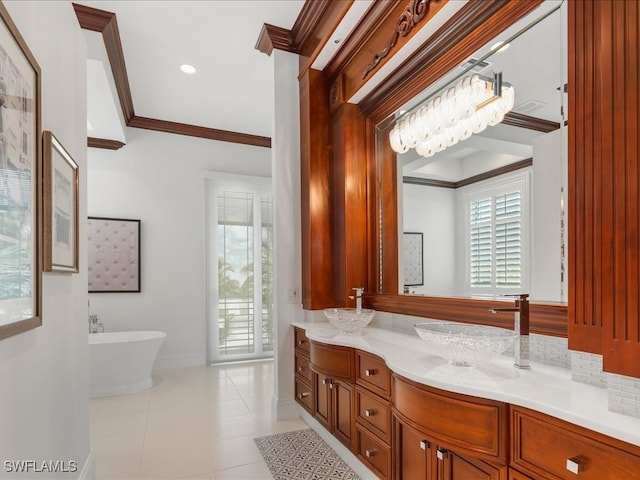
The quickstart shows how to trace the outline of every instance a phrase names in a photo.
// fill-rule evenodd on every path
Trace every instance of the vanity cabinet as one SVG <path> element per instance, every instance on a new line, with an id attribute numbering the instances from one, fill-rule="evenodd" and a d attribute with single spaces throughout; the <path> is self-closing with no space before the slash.
<path id="1" fill-rule="evenodd" d="M 437 440 L 423 433 L 420 429 L 410 426 L 408 422 L 394 415 L 394 437 L 393 441 L 395 462 L 393 479 L 399 480 L 507 480 L 507 470 L 506 466 L 491 464 L 468 455 L 464 455 L 452 450 L 441 444 Z"/>
<path id="2" fill-rule="evenodd" d="M 612 480 L 640 478 L 640 448 L 557 419 L 526 408 L 511 406 L 512 433 L 511 450 L 511 465 L 534 479 L 561 479 Z"/>
<path id="3" fill-rule="evenodd" d="M 354 400 L 355 354 L 352 348 L 329 345 L 318 342 L 310 341 L 310 367 L 315 375 L 314 417 L 342 443 L 350 450 L 354 450 L 355 429 Z"/>
<path id="4" fill-rule="evenodd" d="M 391 440 L 390 372 L 384 361 L 379 357 L 356 349 L 356 376 L 355 399 L 356 427 L 356 456 L 381 479 L 391 478 L 392 459 Z"/>
<path id="5" fill-rule="evenodd" d="M 304 330 L 296 327 L 294 328 L 295 346 L 294 350 L 295 380 L 295 399 L 304 409 L 312 415 L 314 411 L 314 402 L 315 396 L 314 392 L 315 378 L 310 366 L 309 352 L 310 346 Z"/>

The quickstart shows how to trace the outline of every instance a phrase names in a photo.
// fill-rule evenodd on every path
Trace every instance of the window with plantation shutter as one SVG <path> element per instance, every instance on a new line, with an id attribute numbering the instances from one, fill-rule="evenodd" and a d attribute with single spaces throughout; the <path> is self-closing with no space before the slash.
<path id="1" fill-rule="evenodd" d="M 525 274 L 525 243 L 526 181 L 518 180 L 471 194 L 467 198 L 467 235 L 468 283 L 471 293 L 494 294 L 505 293 L 526 288 Z"/>

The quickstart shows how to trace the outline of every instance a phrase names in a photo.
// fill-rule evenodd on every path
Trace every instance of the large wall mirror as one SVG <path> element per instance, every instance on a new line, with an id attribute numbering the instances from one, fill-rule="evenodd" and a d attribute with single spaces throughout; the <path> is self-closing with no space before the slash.
<path id="1" fill-rule="evenodd" d="M 434 297 L 482 297 L 527 292 L 533 301 L 548 303 L 566 303 L 566 235 L 567 149 L 566 106 L 567 26 L 566 5 L 550 0 L 510 27 L 376 127 L 376 159 L 381 182 L 397 182 L 397 215 L 385 215 L 380 207 L 381 226 L 398 232 L 396 238 L 387 239 L 397 245 L 380 244 L 380 275 L 378 293 L 394 293 Z M 404 243 L 411 236 L 404 233 L 422 233 L 422 249 Z M 397 270 L 387 271 L 388 255 L 397 256 Z M 423 274 L 419 283 L 415 279 L 416 263 L 420 264 Z M 397 285 L 397 292 L 385 291 L 385 285 Z M 486 105 L 478 104 L 483 94 L 490 100 Z M 382 168 L 385 162 L 393 162 L 394 168 Z M 511 108 L 506 115 L 498 109 Z M 391 281 L 385 275 L 398 276 Z"/>

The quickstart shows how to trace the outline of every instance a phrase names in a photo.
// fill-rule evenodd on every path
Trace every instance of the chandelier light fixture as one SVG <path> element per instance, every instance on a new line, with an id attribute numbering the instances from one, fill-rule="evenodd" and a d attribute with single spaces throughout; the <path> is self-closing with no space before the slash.
<path id="1" fill-rule="evenodd" d="M 427 158 L 469 137 L 501 122 L 506 114 L 513 108 L 515 100 L 515 90 L 511 84 L 502 82 L 502 73 L 496 73 L 492 79 L 475 74 L 463 78 L 441 95 L 437 96 L 404 119 L 396 123 L 389 135 L 391 148 L 398 153 L 404 153 L 414 147 L 419 155 Z"/>

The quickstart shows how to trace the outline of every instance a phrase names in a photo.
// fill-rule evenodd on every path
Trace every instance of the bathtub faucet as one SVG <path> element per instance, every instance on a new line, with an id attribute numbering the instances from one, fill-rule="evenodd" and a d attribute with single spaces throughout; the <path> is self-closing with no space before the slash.
<path id="1" fill-rule="evenodd" d="M 529 359 L 530 355 L 529 348 L 529 309 L 528 294 L 506 295 L 515 297 L 515 306 L 512 308 L 494 308 L 489 311 L 495 314 L 502 312 L 514 312 L 514 331 L 518 336 L 515 348 L 515 358 L 514 367 L 526 369 L 530 367 Z"/>
<path id="2" fill-rule="evenodd" d="M 92 333 L 97 333 L 100 331 L 104 332 L 104 327 L 102 323 L 98 321 L 98 315 L 96 314 L 92 314 L 88 316 L 89 328 L 89 333 L 94 334 Z"/>

